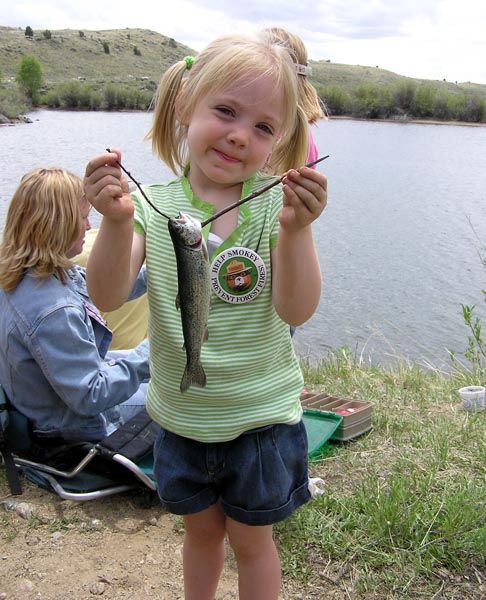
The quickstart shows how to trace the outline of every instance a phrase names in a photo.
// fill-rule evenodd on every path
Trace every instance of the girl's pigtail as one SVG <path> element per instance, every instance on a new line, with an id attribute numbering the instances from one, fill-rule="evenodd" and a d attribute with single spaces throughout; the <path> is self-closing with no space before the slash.
<path id="1" fill-rule="evenodd" d="M 319 119 L 326 119 L 327 109 L 323 101 L 321 101 L 314 86 L 307 80 L 307 76 L 298 76 L 300 99 L 299 101 L 303 107 L 309 123 L 312 124 L 316 123 Z"/>
<path id="2" fill-rule="evenodd" d="M 308 150 L 309 128 L 306 115 L 300 104 L 297 108 L 295 125 L 293 133 L 287 139 L 286 143 L 277 143 L 270 162 L 267 172 L 278 175 L 281 175 L 291 169 L 297 169 L 306 164 Z"/>
<path id="3" fill-rule="evenodd" d="M 183 78 L 187 68 L 187 61 L 183 60 L 176 63 L 165 72 L 160 81 L 155 97 L 155 107 L 152 127 L 146 137 L 152 140 L 152 150 L 157 155 L 167 164 L 177 176 L 184 168 L 182 152 L 183 145 L 181 131 L 182 126 L 177 118 L 176 103 L 178 95 L 183 83 Z"/>

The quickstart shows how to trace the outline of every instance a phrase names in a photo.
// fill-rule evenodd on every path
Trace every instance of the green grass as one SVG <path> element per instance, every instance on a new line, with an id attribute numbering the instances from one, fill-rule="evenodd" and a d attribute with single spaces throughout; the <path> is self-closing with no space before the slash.
<path id="1" fill-rule="evenodd" d="M 389 368 L 359 364 L 346 351 L 342 350 L 318 365 L 304 364 L 307 387 L 325 391 L 332 395 L 373 402 L 373 429 L 369 434 L 345 444 L 333 444 L 333 453 L 311 465 L 312 472 L 326 480 L 326 494 L 313 500 L 277 529 L 285 573 L 315 588 L 317 580 L 342 591 L 343 598 L 404 599 L 431 598 L 442 589 L 443 598 L 482 598 L 485 584 L 486 512 L 486 437 L 484 433 L 486 413 L 466 413 L 461 408 L 457 390 L 470 381 L 466 373 L 458 372 L 449 377 L 433 372 L 424 372 L 416 366 L 401 364 Z"/>

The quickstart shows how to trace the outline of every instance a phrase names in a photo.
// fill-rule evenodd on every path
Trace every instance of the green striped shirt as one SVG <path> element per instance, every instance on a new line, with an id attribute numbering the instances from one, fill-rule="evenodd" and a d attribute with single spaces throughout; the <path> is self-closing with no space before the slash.
<path id="1" fill-rule="evenodd" d="M 253 301 L 233 305 L 222 300 L 212 291 L 207 340 L 202 347 L 201 361 L 207 376 L 206 388 L 192 386 L 183 394 L 178 390 L 186 363 L 180 313 L 175 304 L 178 286 L 175 255 L 165 218 L 160 215 L 136 191 L 132 196 L 136 206 L 135 231 L 145 236 L 150 314 L 149 322 L 151 378 L 148 394 L 147 409 L 152 418 L 166 429 L 183 436 L 204 442 L 215 442 L 231 440 L 247 430 L 275 423 L 295 424 L 300 420 L 302 411 L 299 399 L 303 381 L 289 332 L 289 326 L 280 319 L 273 307 L 271 292 L 271 251 L 276 245 L 279 225 L 278 216 L 282 206 L 282 188 L 277 186 L 240 207 L 237 227 L 210 258 L 211 262 L 223 251 L 235 246 L 241 246 L 257 252 L 264 261 L 267 271 L 267 280 L 262 292 Z M 187 179 L 182 177 L 169 183 L 146 186 L 144 191 L 156 207 L 167 215 L 175 217 L 182 211 L 201 221 L 214 214 L 214 206 L 194 196 Z M 269 179 L 259 175 L 243 183 L 242 198 L 264 186 Z M 209 225 L 203 232 L 207 239 Z"/>

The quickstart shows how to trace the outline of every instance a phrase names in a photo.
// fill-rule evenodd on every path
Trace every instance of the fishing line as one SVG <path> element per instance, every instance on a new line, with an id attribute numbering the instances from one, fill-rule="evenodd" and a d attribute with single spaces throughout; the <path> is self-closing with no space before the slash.
<path id="1" fill-rule="evenodd" d="M 147 202 L 155 211 L 168 220 L 172 219 L 171 218 L 158 209 L 150 200 L 145 193 L 142 188 L 139 182 L 133 177 L 129 171 L 125 169 L 123 165 L 117 160 L 116 162 L 122 170 L 136 185 Z M 107 152 L 111 153 L 111 150 L 108 148 L 106 148 Z"/>

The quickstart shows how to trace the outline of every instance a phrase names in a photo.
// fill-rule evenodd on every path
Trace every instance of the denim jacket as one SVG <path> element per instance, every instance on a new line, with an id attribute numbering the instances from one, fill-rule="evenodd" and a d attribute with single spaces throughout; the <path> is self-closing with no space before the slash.
<path id="1" fill-rule="evenodd" d="M 0 382 L 13 405 L 31 421 L 35 433 L 42 435 L 84 439 L 101 439 L 106 431 L 105 422 L 102 412 L 127 400 L 149 376 L 148 345 L 146 340 L 122 358 L 105 360 L 112 335 L 98 311 L 91 303 L 85 281 L 85 270 L 75 265 L 66 271 L 67 281 L 64 285 L 55 275 L 42 280 L 29 270 L 14 291 L 8 292 L 0 288 Z M 129 299 L 135 298 L 146 292 L 146 271 L 142 269 Z"/>

